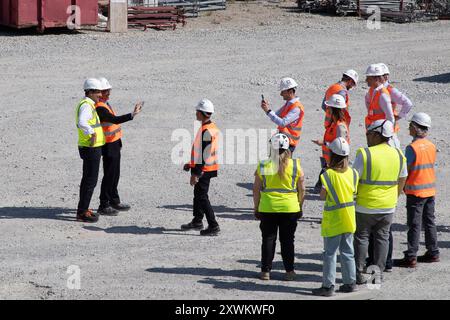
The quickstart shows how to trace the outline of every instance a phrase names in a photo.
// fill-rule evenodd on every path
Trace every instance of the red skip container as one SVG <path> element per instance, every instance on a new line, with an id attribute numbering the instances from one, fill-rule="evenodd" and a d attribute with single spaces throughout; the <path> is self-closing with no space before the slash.
<path id="1" fill-rule="evenodd" d="M 70 17 L 75 15 L 75 10 L 72 10 L 71 6 L 75 5 L 79 7 L 80 19 L 81 25 L 96 25 L 98 18 L 98 0 L 0 0 L 0 25 L 17 28 L 37 27 L 41 32 L 47 28 L 58 27 L 66 27 Z M 75 22 L 75 17 L 70 21 Z"/>

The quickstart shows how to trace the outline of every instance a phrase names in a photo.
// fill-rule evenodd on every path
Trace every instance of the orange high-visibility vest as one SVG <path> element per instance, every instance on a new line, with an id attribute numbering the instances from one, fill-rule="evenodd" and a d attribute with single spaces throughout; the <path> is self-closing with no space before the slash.
<path id="1" fill-rule="evenodd" d="M 102 120 L 101 125 L 106 139 L 106 143 L 111 143 L 121 139 L 122 135 L 122 132 L 120 124 L 114 124 L 107 122 L 103 122 Z M 110 106 L 109 104 L 99 101 L 95 106 L 96 108 L 101 107 L 106 108 L 109 112 L 115 116 L 116 116 L 115 112 L 114 111 Z"/>
<path id="2" fill-rule="evenodd" d="M 395 117 L 398 117 L 399 113 L 396 103 L 392 101 L 391 104 L 392 104 L 393 112 Z M 399 132 L 400 128 L 398 122 L 399 121 L 395 121 L 394 130 L 395 133 Z M 390 95 L 391 95 L 392 89 L 393 91 L 393 87 L 390 83 L 387 87 L 387 89 Z"/>
<path id="3" fill-rule="evenodd" d="M 210 122 L 210 123 L 202 125 L 197 134 L 192 147 L 190 167 L 194 168 L 196 164 L 202 164 L 202 159 L 204 159 L 204 165 L 202 171 L 205 172 L 216 171 L 219 169 L 218 156 L 218 151 L 219 131 L 215 123 Z M 203 152 L 202 145 L 203 139 L 211 139 L 211 144 Z M 204 138 L 202 133 L 207 130 L 209 134 L 205 134 Z"/>
<path id="4" fill-rule="evenodd" d="M 339 92 L 343 90 L 347 91 L 346 99 L 346 103 L 347 107 L 344 112 L 345 114 L 346 121 L 348 126 L 350 126 L 351 118 L 349 111 L 350 102 L 349 99 L 348 91 L 345 86 L 344 86 L 340 83 L 335 83 L 328 88 L 325 94 L 325 100 L 328 100 L 333 94 L 337 94 Z M 326 130 L 326 128 L 331 125 L 332 119 L 332 113 L 330 108 L 326 106 L 325 113 L 324 126 Z"/>
<path id="5" fill-rule="evenodd" d="M 299 142 L 301 133 L 304 115 L 304 108 L 298 99 L 291 104 L 286 103 L 283 107 L 280 114 L 280 118 L 284 118 L 290 111 L 296 108 L 300 108 L 300 115 L 299 119 L 289 124 L 285 127 L 278 126 L 278 131 L 288 136 L 291 146 L 297 146 L 298 142 Z"/>
<path id="6" fill-rule="evenodd" d="M 382 89 L 375 92 L 373 88 L 370 88 L 369 91 L 370 104 L 369 107 L 368 114 L 365 118 L 365 122 L 366 130 L 374 121 L 378 120 L 381 120 L 386 119 L 386 115 L 383 111 L 379 103 L 380 98 L 382 93 L 384 93 L 390 95 L 389 91 L 384 87 L 382 87 Z"/>
<path id="7" fill-rule="evenodd" d="M 404 190 L 406 195 L 413 195 L 417 197 L 424 198 L 435 196 L 436 192 L 435 183 L 436 180 L 434 167 L 436 158 L 436 148 L 434 144 L 427 139 L 423 138 L 424 139 L 418 139 L 410 144 L 414 151 L 416 156 L 415 160 L 408 169 L 408 175 Z"/>
<path id="8" fill-rule="evenodd" d="M 329 148 L 326 145 L 326 143 L 330 143 L 336 139 L 337 137 L 337 130 L 339 125 L 345 125 L 345 126 L 347 130 L 347 135 L 348 136 L 344 137 L 348 143 L 350 143 L 349 136 L 349 131 L 347 123 L 344 121 L 339 120 L 336 124 L 336 122 L 332 122 L 330 126 L 326 129 L 323 140 L 322 150 L 323 158 L 325 158 L 326 162 L 329 163 L 330 159 L 331 152 Z"/>

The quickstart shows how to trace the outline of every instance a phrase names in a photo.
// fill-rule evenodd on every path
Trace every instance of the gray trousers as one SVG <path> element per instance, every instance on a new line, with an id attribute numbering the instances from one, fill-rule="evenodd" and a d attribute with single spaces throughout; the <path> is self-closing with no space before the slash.
<path id="1" fill-rule="evenodd" d="M 425 244 L 428 254 L 434 256 L 439 255 L 439 252 L 437 240 L 437 229 L 435 223 L 435 197 L 421 198 L 411 195 L 407 195 L 407 219 L 408 231 L 407 235 L 408 243 L 408 248 L 404 253 L 407 258 L 416 258 L 419 247 L 419 243 L 422 226 L 425 232 Z"/>
<path id="2" fill-rule="evenodd" d="M 356 232 L 354 237 L 355 260 L 357 273 L 362 273 L 364 269 L 368 252 L 369 240 L 370 234 L 373 234 L 374 239 L 373 264 L 377 265 L 382 273 L 385 268 L 389 245 L 389 231 L 393 218 L 393 214 L 366 214 L 356 212 Z"/>

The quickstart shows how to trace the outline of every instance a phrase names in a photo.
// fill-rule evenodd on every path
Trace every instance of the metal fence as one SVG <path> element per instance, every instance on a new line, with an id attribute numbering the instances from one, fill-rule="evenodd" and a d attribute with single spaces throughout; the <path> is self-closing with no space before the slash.
<path id="1" fill-rule="evenodd" d="M 226 9 L 226 0 L 159 0 L 158 2 L 160 6 L 171 6 L 180 7 L 184 8 L 186 17 L 197 17 L 201 11 L 205 11 L 224 10 Z"/>

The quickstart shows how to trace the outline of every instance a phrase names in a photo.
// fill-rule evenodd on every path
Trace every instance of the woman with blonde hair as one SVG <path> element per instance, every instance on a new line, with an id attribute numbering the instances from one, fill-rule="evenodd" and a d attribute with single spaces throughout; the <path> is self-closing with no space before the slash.
<path id="1" fill-rule="evenodd" d="M 255 179 L 253 189 L 254 209 L 255 217 L 260 220 L 260 229 L 262 233 L 262 243 L 261 272 L 260 279 L 269 281 L 275 250 L 278 229 L 280 234 L 281 254 L 286 272 L 284 280 L 291 281 L 295 279 L 294 262 L 294 236 L 297 225 L 297 221 L 300 216 L 305 192 L 303 171 L 300 165 L 300 159 L 292 159 L 289 147 L 289 139 L 285 134 L 277 133 L 270 139 L 271 155 L 269 159 L 260 162 L 255 173 Z"/>

